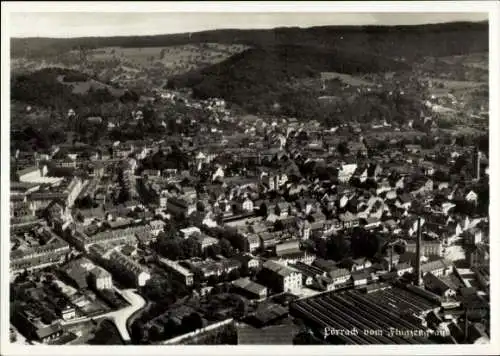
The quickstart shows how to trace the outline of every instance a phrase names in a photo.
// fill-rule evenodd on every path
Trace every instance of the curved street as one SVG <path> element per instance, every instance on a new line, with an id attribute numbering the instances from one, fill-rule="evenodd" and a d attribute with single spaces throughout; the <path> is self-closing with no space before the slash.
<path id="1" fill-rule="evenodd" d="M 130 335 L 127 328 L 127 320 L 136 312 L 141 309 L 146 305 L 146 301 L 138 294 L 137 294 L 135 289 L 120 290 L 116 289 L 130 305 L 122 309 L 99 316 L 99 318 L 110 318 L 115 324 L 123 340 L 127 342 L 131 340 Z"/>
<path id="2" fill-rule="evenodd" d="M 135 289 L 120 290 L 116 288 L 114 290 L 122 296 L 130 305 L 118 310 L 91 317 L 85 317 L 62 322 L 62 325 L 71 325 L 92 320 L 96 321 L 107 318 L 113 321 L 117 328 L 122 338 L 125 342 L 129 342 L 131 339 L 127 327 L 127 320 L 135 313 L 146 306 L 146 301 L 138 294 L 137 294 Z"/>

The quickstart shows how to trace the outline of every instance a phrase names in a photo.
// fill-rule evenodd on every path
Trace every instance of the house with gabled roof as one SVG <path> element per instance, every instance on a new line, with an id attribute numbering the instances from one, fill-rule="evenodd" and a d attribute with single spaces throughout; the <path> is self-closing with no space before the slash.
<path id="1" fill-rule="evenodd" d="M 446 280 L 442 278 L 438 277 L 432 273 L 426 273 L 423 277 L 423 281 L 426 288 L 432 292 L 442 297 L 446 297 L 447 298 L 452 297 L 456 295 L 456 287 L 452 285 Z"/>
<path id="2" fill-rule="evenodd" d="M 377 180 L 382 173 L 383 173 L 383 169 L 381 165 L 377 163 L 370 163 L 368 167 L 368 172 L 367 170 L 368 177 L 372 179 Z"/>
<path id="3" fill-rule="evenodd" d="M 302 277 L 301 273 L 294 269 L 279 263 L 269 260 L 262 264 L 262 269 L 258 275 L 258 280 L 269 288 L 276 291 L 292 292 L 299 290 L 302 286 Z"/>
<path id="4" fill-rule="evenodd" d="M 350 228 L 354 227 L 359 226 L 359 219 L 357 215 L 351 213 L 351 212 L 348 211 L 339 215 L 339 219 L 342 224 L 343 228 Z"/>
<path id="5" fill-rule="evenodd" d="M 439 259 L 431 261 L 422 264 L 421 267 L 421 271 L 423 275 L 427 274 L 428 273 L 434 274 L 436 276 L 445 276 L 451 274 L 453 269 L 453 264 L 450 260 L 444 259 Z"/>

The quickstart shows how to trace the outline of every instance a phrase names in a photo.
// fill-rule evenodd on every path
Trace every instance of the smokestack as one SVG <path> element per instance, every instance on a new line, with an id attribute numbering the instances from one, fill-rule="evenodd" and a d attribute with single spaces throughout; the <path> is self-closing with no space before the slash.
<path id="1" fill-rule="evenodd" d="M 417 219 L 417 232 L 416 253 L 416 278 L 415 282 L 417 286 L 421 286 L 422 284 L 421 271 L 421 218 L 420 215 Z"/>
<path id="2" fill-rule="evenodd" d="M 469 330 L 468 331 L 469 327 L 468 317 L 467 308 L 465 308 L 465 315 L 464 336 L 464 342 L 467 342 L 468 338 Z"/>
<path id="3" fill-rule="evenodd" d="M 481 156 L 481 152 L 480 152 L 478 147 L 475 148 L 474 157 L 474 179 L 476 180 L 480 180 L 481 176 L 480 166 Z"/>
<path id="4" fill-rule="evenodd" d="M 393 268 L 393 255 L 394 245 L 391 244 L 390 247 L 390 259 L 389 272 L 391 272 Z"/>

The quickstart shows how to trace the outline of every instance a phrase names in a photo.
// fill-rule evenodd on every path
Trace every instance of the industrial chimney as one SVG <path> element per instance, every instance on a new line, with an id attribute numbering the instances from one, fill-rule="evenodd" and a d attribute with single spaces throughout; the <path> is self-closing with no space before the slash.
<path id="1" fill-rule="evenodd" d="M 416 274 L 415 283 L 417 286 L 421 286 L 423 281 L 422 282 L 421 269 L 421 220 L 421 216 L 417 217 L 417 231 L 416 252 Z"/>
<path id="2" fill-rule="evenodd" d="M 481 176 L 481 172 L 480 167 L 481 167 L 480 163 L 481 159 L 481 152 L 480 152 L 478 147 L 475 147 L 474 154 L 473 165 L 474 163 L 474 179 L 476 180 L 480 180 Z"/>

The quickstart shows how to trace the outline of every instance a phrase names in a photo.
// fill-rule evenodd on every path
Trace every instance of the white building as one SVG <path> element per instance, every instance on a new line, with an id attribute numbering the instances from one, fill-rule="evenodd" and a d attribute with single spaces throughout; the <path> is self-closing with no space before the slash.
<path id="1" fill-rule="evenodd" d="M 254 207 L 253 201 L 248 198 L 247 198 L 243 201 L 242 205 L 242 209 L 245 211 L 253 211 Z"/>
<path id="2" fill-rule="evenodd" d="M 193 227 L 188 227 L 180 230 L 181 236 L 186 239 L 196 234 L 201 234 L 201 230 L 197 227 L 191 226 Z"/>
<path id="3" fill-rule="evenodd" d="M 92 282 L 97 290 L 107 289 L 111 289 L 113 287 L 112 278 L 111 274 L 102 268 L 100 267 L 95 267 L 90 273 L 90 277 Z"/>
<path id="4" fill-rule="evenodd" d="M 298 292 L 302 287 L 302 274 L 294 269 L 276 262 L 268 260 L 263 264 L 261 274 L 260 272 L 259 278 L 263 284 L 276 291 L 293 292 Z"/>
<path id="5" fill-rule="evenodd" d="M 68 305 L 65 309 L 61 311 L 61 313 L 62 319 L 66 321 L 69 320 L 76 318 L 76 312 L 75 308 Z"/>
<path id="6" fill-rule="evenodd" d="M 139 287 L 144 286 L 151 276 L 144 268 L 128 257 L 119 252 L 114 249 L 109 256 L 109 260 L 114 267 L 116 274 L 126 278 L 134 282 L 135 285 Z"/>
<path id="7" fill-rule="evenodd" d="M 83 183 L 81 179 L 77 177 L 73 177 L 73 178 L 66 188 L 65 192 L 67 195 L 66 205 L 69 207 L 72 207 L 76 199 L 80 193 L 82 189 L 83 185 Z"/>
<path id="8" fill-rule="evenodd" d="M 212 176 L 212 181 L 215 181 L 216 179 L 220 179 L 224 178 L 225 174 L 223 168 L 219 166 L 216 170 Z"/>
<path id="9" fill-rule="evenodd" d="M 338 174 L 338 178 L 340 182 L 345 182 L 349 181 L 355 172 L 357 168 L 357 164 L 344 164 L 346 165 L 342 165 L 341 169 L 340 169 Z"/>
<path id="10" fill-rule="evenodd" d="M 193 285 L 194 281 L 194 274 L 186 268 L 185 268 L 178 263 L 174 261 L 168 259 L 160 258 L 159 263 L 170 272 L 178 279 L 179 279 L 187 286 Z"/>
<path id="11" fill-rule="evenodd" d="M 150 231 L 153 235 L 157 236 L 161 231 L 163 231 L 166 224 L 161 220 L 152 220 L 149 225 L 151 229 Z"/>

